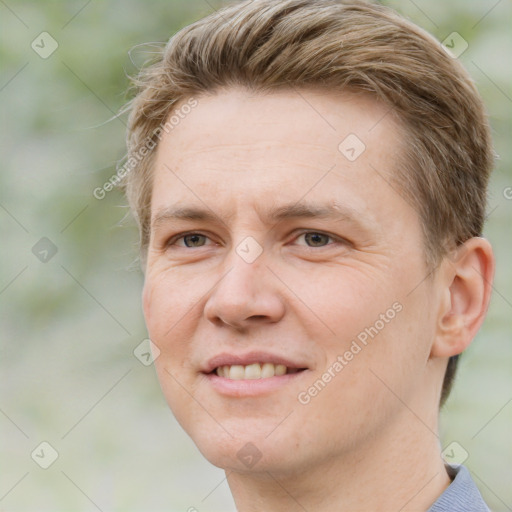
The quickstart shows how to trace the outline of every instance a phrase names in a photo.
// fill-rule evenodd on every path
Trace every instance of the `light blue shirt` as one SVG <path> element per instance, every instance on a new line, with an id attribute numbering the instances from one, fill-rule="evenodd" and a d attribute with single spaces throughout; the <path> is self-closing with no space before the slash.
<path id="1" fill-rule="evenodd" d="M 485 503 L 468 470 L 465 466 L 446 466 L 448 474 L 452 478 L 452 482 L 449 486 L 427 512 L 491 512 Z"/>

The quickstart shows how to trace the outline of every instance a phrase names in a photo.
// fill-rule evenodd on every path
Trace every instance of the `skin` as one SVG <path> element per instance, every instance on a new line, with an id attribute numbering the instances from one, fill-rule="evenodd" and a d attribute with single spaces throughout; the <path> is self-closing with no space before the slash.
<path id="1" fill-rule="evenodd" d="M 365 94 L 334 93 L 316 90 L 288 90 L 265 95 L 231 87 L 212 95 L 198 97 L 198 106 L 160 142 L 157 150 L 152 198 L 152 225 L 143 292 L 144 313 L 150 337 L 161 352 L 155 363 L 162 390 L 178 421 L 211 463 L 224 469 L 239 512 L 294 510 L 377 510 L 426 511 L 450 483 L 441 458 L 438 432 L 438 404 L 448 356 L 462 352 L 479 329 L 488 305 L 495 263 L 487 240 L 474 238 L 429 274 L 418 215 L 390 183 L 402 132 L 387 108 Z M 210 358 L 220 353 L 244 353 L 258 349 L 306 363 L 308 370 L 273 391 L 253 396 L 227 396 L 216 390 L 201 369 Z M 306 405 L 297 399 L 351 346 L 352 341 L 398 302 L 402 309 Z M 349 211 L 351 218 L 288 218 L 274 223 L 265 217 L 271 209 L 297 201 L 334 205 Z M 164 213 L 176 205 L 206 208 L 216 216 L 213 220 L 174 220 Z M 364 142 L 366 150 L 351 163 L 337 148 L 351 132 Z M 257 241 L 263 252 L 249 264 L 235 250 L 249 235 Z M 251 468 L 236 455 L 249 442 L 261 457 Z M 205 236 L 185 239 L 177 235 L 192 232 Z M 328 235 L 305 236 L 304 230 Z"/>

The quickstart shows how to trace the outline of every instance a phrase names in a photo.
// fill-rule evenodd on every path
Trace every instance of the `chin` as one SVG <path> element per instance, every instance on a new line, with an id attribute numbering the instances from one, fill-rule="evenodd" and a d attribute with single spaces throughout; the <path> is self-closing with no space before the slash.
<path id="1" fill-rule="evenodd" d="M 259 429 L 247 427 L 246 422 L 238 422 L 238 429 L 232 422 L 227 429 L 232 435 L 232 437 L 223 430 L 215 429 L 203 422 L 203 427 L 193 428 L 187 432 L 201 453 L 211 464 L 222 469 L 239 473 L 264 474 L 268 477 L 268 472 L 273 474 L 288 473 L 294 465 L 294 459 L 298 465 L 306 460 L 308 454 L 301 454 L 298 448 L 298 444 L 288 430 L 283 429 L 278 436 L 276 432 L 268 437 L 268 432 L 275 428 L 276 422 L 270 430 L 267 425 L 259 425 Z"/>

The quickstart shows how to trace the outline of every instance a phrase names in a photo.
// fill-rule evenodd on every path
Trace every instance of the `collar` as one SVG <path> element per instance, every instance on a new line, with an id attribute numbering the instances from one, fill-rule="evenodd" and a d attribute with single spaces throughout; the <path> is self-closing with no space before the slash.
<path id="1" fill-rule="evenodd" d="M 452 481 L 449 486 L 429 509 L 428 512 L 490 512 L 468 470 L 464 465 L 446 465 L 446 469 Z"/>

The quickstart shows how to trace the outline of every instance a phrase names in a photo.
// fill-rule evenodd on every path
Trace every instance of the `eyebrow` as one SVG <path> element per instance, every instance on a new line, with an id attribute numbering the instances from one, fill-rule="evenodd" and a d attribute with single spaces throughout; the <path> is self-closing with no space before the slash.
<path id="1" fill-rule="evenodd" d="M 368 226 L 362 215 L 356 210 L 346 205 L 341 205 L 337 203 L 329 204 L 315 204 L 300 202 L 281 206 L 274 209 L 264 215 L 264 220 L 269 224 L 273 224 L 280 221 L 298 218 L 318 219 L 331 219 L 341 221 L 347 221 L 362 229 Z M 220 217 L 207 208 L 178 206 L 165 208 L 157 211 L 152 221 L 152 227 L 157 227 L 164 223 L 180 220 L 218 222 L 225 223 Z"/>

